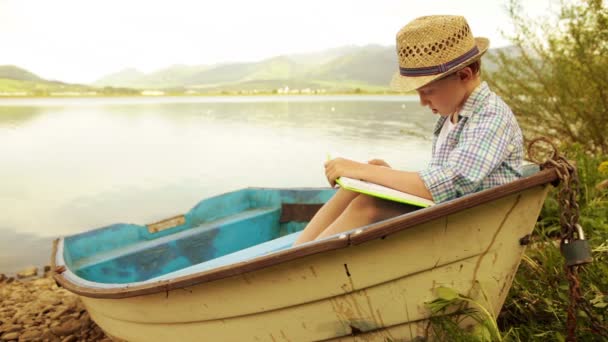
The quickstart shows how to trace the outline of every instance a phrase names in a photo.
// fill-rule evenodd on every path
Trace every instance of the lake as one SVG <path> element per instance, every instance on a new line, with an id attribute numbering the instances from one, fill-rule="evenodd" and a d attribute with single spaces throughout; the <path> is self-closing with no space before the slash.
<path id="1" fill-rule="evenodd" d="M 393 168 L 415 171 L 425 167 L 430 159 L 432 129 L 437 117 L 420 105 L 416 96 L 362 96 L 310 96 L 75 98 L 0 99 L 0 206 L 3 210 L 0 216 L 0 273 L 11 273 L 29 265 L 41 266 L 48 263 L 52 239 L 119 222 L 144 224 L 186 212 L 203 198 L 245 187 L 328 187 L 322 167 L 328 153 L 364 162 L 373 158 L 385 159 Z"/>

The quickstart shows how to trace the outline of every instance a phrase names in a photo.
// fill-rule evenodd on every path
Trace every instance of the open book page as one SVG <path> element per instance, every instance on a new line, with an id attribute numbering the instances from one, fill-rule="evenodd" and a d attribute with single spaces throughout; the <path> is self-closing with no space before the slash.
<path id="1" fill-rule="evenodd" d="M 358 192 L 377 197 L 389 200 L 413 205 L 421 207 L 427 207 L 435 204 L 433 201 L 417 196 L 403 192 L 374 183 L 346 177 L 339 177 L 336 181 L 339 185 L 345 189 Z"/>

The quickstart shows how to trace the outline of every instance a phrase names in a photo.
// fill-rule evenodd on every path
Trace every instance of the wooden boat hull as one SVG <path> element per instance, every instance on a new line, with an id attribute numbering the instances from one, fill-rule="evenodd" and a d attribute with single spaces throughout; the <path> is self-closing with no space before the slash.
<path id="1" fill-rule="evenodd" d="M 548 183 L 557 178 L 550 170 L 516 186 L 504 187 L 486 195 L 479 193 L 464 201 L 420 210 L 321 241 L 218 269 L 140 287 L 113 289 L 91 289 L 57 273 L 56 280 L 71 291 L 78 293 L 94 321 L 109 335 L 117 340 L 134 341 L 310 341 L 331 340 L 408 341 L 424 334 L 430 312 L 424 304 L 436 298 L 435 288 L 445 286 L 472 297 L 496 314 L 500 311 L 524 251 L 519 239 L 531 233 L 549 188 Z M 63 260 L 55 254 L 54 260 Z"/>

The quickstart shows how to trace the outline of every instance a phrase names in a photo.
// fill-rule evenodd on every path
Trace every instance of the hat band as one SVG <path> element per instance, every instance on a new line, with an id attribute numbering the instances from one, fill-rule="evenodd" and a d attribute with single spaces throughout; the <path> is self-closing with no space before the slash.
<path id="1" fill-rule="evenodd" d="M 445 63 L 434 66 L 427 67 L 411 68 L 407 68 L 399 67 L 401 76 L 420 76 L 435 75 L 443 73 L 456 66 L 460 64 L 479 53 L 479 50 L 477 46 L 474 46 L 473 48 L 464 54 L 452 60 Z"/>

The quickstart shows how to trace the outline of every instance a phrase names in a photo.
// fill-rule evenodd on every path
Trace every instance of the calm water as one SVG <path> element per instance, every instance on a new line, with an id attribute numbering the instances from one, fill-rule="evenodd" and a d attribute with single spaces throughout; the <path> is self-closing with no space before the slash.
<path id="1" fill-rule="evenodd" d="M 322 166 L 328 153 L 362 161 L 380 157 L 396 168 L 414 170 L 424 167 L 430 159 L 430 135 L 436 117 L 418 104 L 416 97 L 378 96 L 282 96 L 276 97 L 122 98 L 112 99 L 0 99 L 0 235 L 0 272 L 11 272 L 31 264 L 39 266 L 48 263 L 52 238 L 76 233 L 117 222 L 147 223 L 185 212 L 203 198 L 244 187 L 310 187 L 327 186 Z"/>

